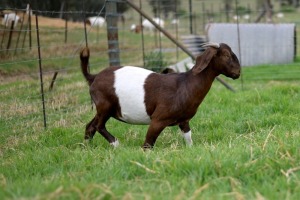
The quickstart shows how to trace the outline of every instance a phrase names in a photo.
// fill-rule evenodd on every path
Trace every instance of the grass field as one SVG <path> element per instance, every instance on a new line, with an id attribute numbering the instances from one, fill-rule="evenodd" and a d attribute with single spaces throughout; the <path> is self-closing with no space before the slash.
<path id="1" fill-rule="evenodd" d="M 0 84 L 1 96 L 0 147 L 0 195 L 1 199 L 161 199 L 300 199 L 300 126 L 299 122 L 300 104 L 300 80 L 290 81 L 281 80 L 280 74 L 276 73 L 279 66 L 256 68 L 244 68 L 243 73 L 245 82 L 242 90 L 241 81 L 229 81 L 238 91 L 233 94 L 216 81 L 191 124 L 193 134 L 194 146 L 190 148 L 186 147 L 177 127 L 167 128 L 159 138 L 153 150 L 144 152 L 140 147 L 144 139 L 147 127 L 128 125 L 112 120 L 108 124 L 108 129 L 121 141 L 121 147 L 114 149 L 98 134 L 90 143 L 83 142 L 84 126 L 92 117 L 94 113 L 91 109 L 87 86 L 79 72 L 67 74 L 56 87 L 54 91 L 46 93 L 46 102 L 48 129 L 43 130 L 39 91 L 37 80 L 20 80 Z M 262 80 L 259 81 L 250 79 L 252 73 L 258 69 Z M 271 74 L 277 74 L 278 80 L 263 80 L 266 73 Z M 296 65 L 290 65 L 286 69 L 292 69 Z"/>
<path id="2" fill-rule="evenodd" d="M 232 92 L 216 81 L 191 122 L 194 145 L 187 148 L 178 127 L 167 127 L 159 137 L 153 150 L 144 151 L 140 148 L 145 138 L 147 126 L 128 125 L 112 119 L 107 123 L 107 129 L 118 138 L 121 144 L 118 148 L 114 149 L 98 133 L 90 143 L 83 140 L 85 126 L 95 114 L 88 92 L 88 87 L 79 69 L 79 59 L 76 52 L 83 43 L 83 30 L 74 25 L 71 30 L 71 36 L 67 44 L 63 44 L 65 34 L 60 27 L 41 27 L 41 34 L 44 75 L 45 101 L 47 128 L 44 130 L 39 78 L 37 72 L 37 49 L 13 55 L 1 54 L 0 75 L 0 199 L 121 199 L 125 200 L 136 199 L 173 199 L 177 200 L 186 199 L 258 199 L 300 199 L 300 193 L 300 74 L 300 59 L 299 55 L 294 63 L 282 65 L 269 65 L 243 68 L 242 76 L 239 80 L 233 81 L 223 77 L 237 92 Z M 119 35 L 122 52 L 121 56 L 122 64 L 142 64 L 140 36 L 122 30 Z M 92 50 L 91 66 L 93 73 L 108 65 L 106 31 L 100 29 L 100 40 L 96 42 L 96 30 L 89 32 L 89 44 Z M 157 48 L 152 36 L 145 39 L 146 52 Z M 53 74 L 53 70 L 58 70 L 59 74 L 52 91 L 48 90 Z M 174 54 L 165 54 L 167 62 L 174 63 L 176 59 Z M 174 45 L 162 38 L 163 48 L 174 48 Z M 291 21 L 298 20 L 298 13 L 290 13 Z M 180 52 L 179 60 L 187 56 Z"/>

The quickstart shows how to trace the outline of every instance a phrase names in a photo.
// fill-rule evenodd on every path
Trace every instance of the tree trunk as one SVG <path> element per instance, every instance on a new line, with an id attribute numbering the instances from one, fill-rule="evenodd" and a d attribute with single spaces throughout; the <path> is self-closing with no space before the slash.
<path id="1" fill-rule="evenodd" d="M 267 23 L 273 23 L 272 17 L 273 13 L 273 5 L 271 4 L 271 0 L 265 0 L 265 7 L 267 19 Z"/>

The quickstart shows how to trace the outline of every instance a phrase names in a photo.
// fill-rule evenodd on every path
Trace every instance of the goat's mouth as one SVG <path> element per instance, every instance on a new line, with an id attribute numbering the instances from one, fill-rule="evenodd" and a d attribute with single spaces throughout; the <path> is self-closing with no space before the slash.
<path id="1" fill-rule="evenodd" d="M 240 73 L 236 73 L 238 74 L 232 74 L 231 77 L 233 80 L 238 79 L 240 77 Z"/>

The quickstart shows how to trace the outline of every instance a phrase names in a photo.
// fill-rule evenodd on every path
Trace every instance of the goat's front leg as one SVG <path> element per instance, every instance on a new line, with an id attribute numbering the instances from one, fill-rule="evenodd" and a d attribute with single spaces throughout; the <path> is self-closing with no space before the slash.
<path id="1" fill-rule="evenodd" d="M 183 136 L 185 140 L 187 145 L 190 146 L 194 145 L 193 144 L 193 142 L 191 136 L 191 130 L 189 125 L 189 121 L 184 121 L 186 122 L 183 122 L 179 124 L 179 128 L 180 128 L 182 132 L 182 136 Z"/>
<path id="2" fill-rule="evenodd" d="M 152 120 L 149 127 L 147 132 L 145 141 L 142 147 L 145 149 L 153 148 L 153 147 L 155 143 L 157 138 L 163 130 L 167 125 L 164 123 L 153 120 Z"/>

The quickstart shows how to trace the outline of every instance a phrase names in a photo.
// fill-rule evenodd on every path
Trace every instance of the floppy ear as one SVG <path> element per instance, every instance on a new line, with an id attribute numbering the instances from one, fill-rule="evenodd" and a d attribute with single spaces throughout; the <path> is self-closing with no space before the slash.
<path id="1" fill-rule="evenodd" d="M 202 54 L 196 58 L 196 63 L 192 69 L 192 71 L 194 75 L 198 74 L 206 68 L 210 62 L 213 57 L 213 56 L 217 54 L 217 49 L 212 47 L 211 47 L 207 49 L 206 49 L 203 54 Z"/>

